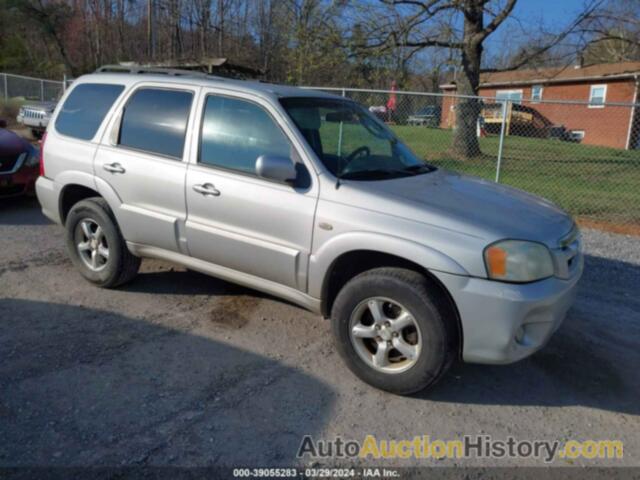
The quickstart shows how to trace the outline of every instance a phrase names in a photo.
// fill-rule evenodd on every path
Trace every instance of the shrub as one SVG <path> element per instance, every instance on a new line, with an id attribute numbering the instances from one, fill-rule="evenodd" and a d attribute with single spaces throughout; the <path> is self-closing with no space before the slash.
<path id="1" fill-rule="evenodd" d="M 18 113 L 20 106 L 24 103 L 24 99 L 18 98 L 12 98 L 7 101 L 0 99 L 0 118 L 5 120 L 9 126 L 16 124 L 16 117 Z"/>

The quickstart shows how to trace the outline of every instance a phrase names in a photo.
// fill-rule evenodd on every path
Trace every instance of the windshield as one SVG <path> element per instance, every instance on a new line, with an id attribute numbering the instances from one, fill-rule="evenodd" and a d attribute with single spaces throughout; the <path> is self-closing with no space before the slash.
<path id="1" fill-rule="evenodd" d="M 289 98 L 281 99 L 282 105 L 325 166 L 337 177 L 346 179 L 377 180 L 429 173 L 435 169 L 417 157 L 382 124 L 364 108 L 353 102 L 346 100 L 318 98 Z"/>
<path id="2" fill-rule="evenodd" d="M 430 107 L 426 107 L 418 111 L 417 115 L 432 115 L 437 113 L 437 109 L 436 107 L 428 106 Z"/>

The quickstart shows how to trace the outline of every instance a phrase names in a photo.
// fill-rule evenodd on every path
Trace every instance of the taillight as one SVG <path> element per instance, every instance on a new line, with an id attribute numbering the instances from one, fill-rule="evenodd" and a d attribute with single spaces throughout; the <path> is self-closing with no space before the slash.
<path id="1" fill-rule="evenodd" d="M 40 142 L 39 164 L 39 175 L 41 176 L 45 176 L 44 161 L 44 150 L 47 133 L 46 131 L 45 131 Z"/>

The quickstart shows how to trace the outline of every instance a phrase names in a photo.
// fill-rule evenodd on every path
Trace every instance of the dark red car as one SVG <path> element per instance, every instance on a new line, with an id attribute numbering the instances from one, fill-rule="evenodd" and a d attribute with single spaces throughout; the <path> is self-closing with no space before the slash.
<path id="1" fill-rule="evenodd" d="M 39 175 L 39 151 L 29 142 L 13 132 L 5 128 L 0 123 L 0 197 L 5 197 L 16 196 L 26 194 L 33 194 L 35 182 Z"/>

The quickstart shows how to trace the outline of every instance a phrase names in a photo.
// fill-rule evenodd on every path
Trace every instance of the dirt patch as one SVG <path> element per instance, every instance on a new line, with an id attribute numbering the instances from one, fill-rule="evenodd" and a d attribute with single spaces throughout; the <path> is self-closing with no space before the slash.
<path id="1" fill-rule="evenodd" d="M 45 251 L 36 256 L 22 260 L 11 261 L 4 264 L 0 264 L 0 276 L 7 272 L 17 272 L 25 270 L 31 267 L 52 266 L 58 266 L 68 264 L 70 264 L 70 261 L 63 251 L 56 248 Z"/>
<path id="2" fill-rule="evenodd" d="M 603 221 L 592 220 L 578 217 L 577 222 L 582 227 L 605 231 L 613 233 L 628 235 L 640 236 L 640 224 L 621 224 Z"/>
<path id="3" fill-rule="evenodd" d="M 256 298 L 244 295 L 221 297 L 216 304 L 215 308 L 210 311 L 209 317 L 211 321 L 216 324 L 235 329 L 239 329 L 243 327 L 249 322 L 248 313 L 252 312 L 259 302 Z"/>

